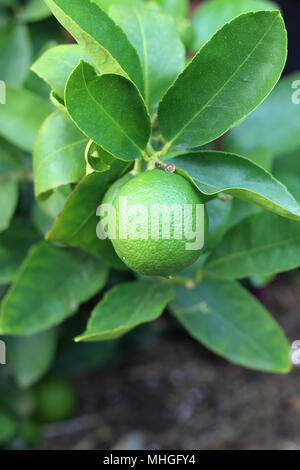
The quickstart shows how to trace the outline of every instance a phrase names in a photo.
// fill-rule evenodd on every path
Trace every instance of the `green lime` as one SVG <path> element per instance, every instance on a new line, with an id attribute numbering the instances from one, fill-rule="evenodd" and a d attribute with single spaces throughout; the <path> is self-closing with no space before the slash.
<path id="1" fill-rule="evenodd" d="M 143 275 L 155 275 L 167 277 L 175 274 L 195 262 L 203 250 L 203 243 L 201 243 L 207 224 L 207 217 L 205 207 L 200 193 L 189 181 L 179 174 L 166 172 L 160 169 L 155 169 L 144 172 L 122 185 L 120 190 L 113 200 L 113 205 L 116 213 L 111 212 L 110 222 L 115 219 L 115 231 L 110 231 L 113 245 L 119 257 L 131 269 Z"/>
<path id="2" fill-rule="evenodd" d="M 58 378 L 49 378 L 40 383 L 36 388 L 36 410 L 38 418 L 42 421 L 47 422 L 54 422 L 63 420 L 70 416 L 74 408 L 75 401 L 75 397 L 73 389 L 65 380 Z"/>

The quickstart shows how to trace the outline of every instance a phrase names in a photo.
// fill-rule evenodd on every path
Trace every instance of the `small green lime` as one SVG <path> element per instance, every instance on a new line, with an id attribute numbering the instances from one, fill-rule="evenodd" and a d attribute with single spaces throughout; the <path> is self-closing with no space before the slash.
<path id="1" fill-rule="evenodd" d="M 40 383 L 36 388 L 36 408 L 37 416 L 41 421 L 48 422 L 54 422 L 63 420 L 70 416 L 74 408 L 75 401 L 75 397 L 73 389 L 68 382 L 59 378 L 49 378 Z"/>
<path id="2" fill-rule="evenodd" d="M 113 245 L 119 257 L 129 268 L 143 275 L 155 275 L 167 277 L 175 274 L 195 262 L 203 250 L 200 240 L 207 228 L 207 217 L 205 207 L 200 193 L 189 181 L 179 174 L 166 172 L 160 169 L 155 169 L 144 172 L 122 185 L 119 192 L 114 196 L 113 203 L 115 210 L 115 235 L 111 237 Z M 195 216 L 199 207 L 202 208 L 203 218 Z"/>

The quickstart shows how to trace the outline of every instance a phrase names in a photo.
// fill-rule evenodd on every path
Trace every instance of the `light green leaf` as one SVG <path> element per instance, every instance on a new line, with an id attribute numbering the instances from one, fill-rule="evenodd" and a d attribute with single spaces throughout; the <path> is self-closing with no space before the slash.
<path id="1" fill-rule="evenodd" d="M 89 64 L 81 61 L 69 77 L 65 92 L 65 103 L 69 114 L 81 131 L 105 150 L 124 161 L 129 161 L 139 157 L 146 146 L 151 133 L 151 122 L 142 98 L 135 86 L 123 76 L 111 74 L 97 75 L 95 69 Z"/>
<path id="2" fill-rule="evenodd" d="M 84 50 L 101 73 L 116 73 L 130 78 L 137 86 L 142 94 L 144 91 L 144 87 L 142 70 L 140 62 L 136 51 L 122 30 L 114 23 L 112 19 L 93 2 L 89 0 L 71 0 L 44 0 L 54 15 L 58 20 L 71 34 L 76 40 L 80 47 Z"/>
<path id="3" fill-rule="evenodd" d="M 165 139 L 171 145 L 179 145 L 191 147 L 199 146 L 209 142 L 220 136 L 256 108 L 272 90 L 281 75 L 286 59 L 286 49 L 287 45 L 286 32 L 282 18 L 278 11 L 264 11 L 243 14 L 225 25 L 213 37 L 198 53 L 187 66 L 166 94 L 159 106 L 158 117 L 160 128 Z"/>
<path id="4" fill-rule="evenodd" d="M 60 186 L 77 181 L 84 176 L 86 167 L 84 153 L 88 140 L 78 129 L 70 119 L 65 110 L 57 110 L 46 119 L 40 129 L 34 147 L 33 161 L 35 192 L 36 198 L 43 198 L 50 191 Z"/>
<path id="5" fill-rule="evenodd" d="M 13 221 L 9 229 L 1 233 L 0 234 L 0 284 L 8 284 L 14 279 L 17 271 L 31 245 L 35 243 L 39 240 L 40 236 L 28 220 L 17 217 Z"/>
<path id="6" fill-rule="evenodd" d="M 174 292 L 171 286 L 165 285 L 153 280 L 141 280 L 129 283 L 120 284 L 109 291 L 94 309 L 89 320 L 86 331 L 75 339 L 77 341 L 94 341 L 109 340 L 117 338 L 123 335 L 132 329 L 143 323 L 151 321 L 160 316 L 166 306 L 174 297 Z"/>
<path id="7" fill-rule="evenodd" d="M 282 184 L 278 181 L 269 173 L 264 170 L 247 159 L 236 155 L 223 152 L 207 151 L 190 153 L 170 160 L 176 165 L 178 173 L 183 173 L 185 177 L 190 177 L 198 189 L 205 195 L 209 197 L 216 195 L 222 192 L 229 194 L 244 201 L 253 203 L 282 216 L 300 220 L 300 208 L 299 204 Z"/>
<path id="8" fill-rule="evenodd" d="M 193 14 L 192 21 L 194 36 L 191 48 L 193 51 L 197 51 L 207 41 L 208 41 L 213 34 L 226 23 L 230 21 L 235 17 L 245 12 L 261 10 L 275 10 L 280 8 L 275 3 L 265 0 L 207 0 L 202 2 Z"/>
<path id="9" fill-rule="evenodd" d="M 209 228 L 209 234 L 208 239 L 205 243 L 205 251 L 211 251 L 221 240 L 225 233 L 228 226 L 230 216 L 232 208 L 232 199 L 227 198 L 224 202 L 217 198 L 210 201 L 206 204 L 207 214 L 208 212 Z"/>
<path id="10" fill-rule="evenodd" d="M 18 16 L 19 20 L 30 23 L 33 22 L 40 21 L 49 17 L 51 14 L 50 10 L 44 2 L 45 1 L 37 0 L 29 0 L 22 10 Z"/>
<path id="11" fill-rule="evenodd" d="M 81 59 L 83 59 L 89 63 L 89 58 L 81 49 L 77 44 L 70 44 L 66 45 L 60 45 L 49 49 L 44 52 L 30 68 L 40 77 L 47 82 L 52 89 L 58 94 L 60 98 L 64 99 L 64 91 L 67 80 L 72 71 L 78 64 Z"/>
<path id="12" fill-rule="evenodd" d="M 54 190 L 50 197 L 45 200 L 41 201 L 37 201 L 34 206 L 32 212 L 32 219 L 34 224 L 43 236 L 50 230 L 53 223 L 58 214 L 62 209 L 65 203 L 67 198 L 71 191 L 70 185 L 66 185 L 58 188 Z"/>
<path id="13" fill-rule="evenodd" d="M 185 17 L 187 16 L 189 7 L 189 1 L 187 0 L 152 0 L 152 1 L 160 6 L 162 10 L 176 17 L 181 17 L 179 16 Z"/>
<path id="14" fill-rule="evenodd" d="M 120 5 L 124 5 L 129 7 L 141 5 L 143 1 L 144 0 L 92 0 L 95 4 L 99 6 L 101 9 L 107 13 L 109 13 L 110 7 L 115 4 Z"/>
<path id="15" fill-rule="evenodd" d="M 51 230 L 46 237 L 51 241 L 58 242 L 75 247 L 80 247 L 86 251 L 93 254 L 114 267 L 118 267 L 122 264 L 113 249 L 110 241 L 106 240 L 101 240 L 97 238 L 96 230 L 99 219 L 96 215 L 96 211 L 102 200 L 105 192 L 112 183 L 125 172 L 127 165 L 119 160 L 115 160 L 109 171 L 101 173 L 96 172 L 90 174 L 83 178 L 68 198 L 63 209 L 57 218 Z"/>
<path id="16" fill-rule="evenodd" d="M 18 199 L 18 184 L 15 178 L 11 177 L 0 177 L 0 232 L 6 229 L 9 225 L 15 211 L 17 205 Z"/>
<path id="17" fill-rule="evenodd" d="M 26 77 L 32 58 L 32 50 L 30 38 L 27 27 L 23 25 L 16 25 L 12 26 L 4 26 L 0 27 L 0 79 L 4 81 L 7 84 L 18 87 L 22 85 Z"/>
<path id="18" fill-rule="evenodd" d="M 156 106 L 169 87 L 183 68 L 185 63 L 185 51 L 177 33 L 176 24 L 172 17 L 162 13 L 151 5 L 145 5 L 141 7 L 130 8 L 127 6 L 116 5 L 110 8 L 110 14 L 117 24 L 119 24 L 126 33 L 129 39 L 136 49 L 138 53 L 143 67 L 145 88 L 145 102 L 152 109 Z"/>
<path id="19" fill-rule="evenodd" d="M 299 149 L 300 145 L 300 106 L 292 102 L 294 93 L 298 90 L 291 87 L 300 80 L 300 72 L 282 78 L 274 90 L 264 103 L 241 123 L 231 130 L 225 140 L 225 146 L 226 150 L 244 154 L 259 146 L 267 148 L 275 156 L 280 156 Z"/>
<path id="20" fill-rule="evenodd" d="M 107 280 L 107 269 L 97 260 L 93 257 L 79 252 L 56 247 L 44 241 L 34 246 L 28 254 L 20 269 L 13 285 L 3 300 L 0 318 L 0 334 L 28 336 L 46 330 L 60 323 L 76 311 L 80 303 L 84 302 L 101 290 Z"/>
<path id="21" fill-rule="evenodd" d="M 281 329 L 264 308 L 256 299 L 251 296 L 247 290 L 237 283 L 217 281 L 205 278 L 204 281 L 194 289 L 190 290 L 182 288 L 176 288 L 176 299 L 171 305 L 171 309 L 179 321 L 195 339 L 212 351 L 233 363 L 246 367 L 270 372 L 283 373 L 290 371 L 290 347 Z"/>
<path id="22" fill-rule="evenodd" d="M 221 243 L 215 250 L 209 258 L 205 267 L 205 272 L 210 276 L 222 279 L 240 279 L 255 275 L 278 273 L 291 270 L 300 266 L 300 223 L 295 221 L 283 219 L 271 213 L 262 212 L 242 220 L 240 223 L 232 227 L 226 234 Z"/>
<path id="23" fill-rule="evenodd" d="M 29 387 L 38 381 L 48 370 L 54 358 L 57 340 L 57 335 L 55 330 L 52 329 L 41 333 L 27 337 L 12 337 L 7 339 L 7 348 L 8 362 L 13 375 L 17 383 L 21 387 Z"/>
<path id="24" fill-rule="evenodd" d="M 35 138 L 42 123 L 52 109 L 50 104 L 46 102 L 38 96 L 27 90 L 6 86 L 6 105 L 0 105 L 0 135 L 5 138 L 11 143 L 25 151 L 32 152 Z"/>
<path id="25" fill-rule="evenodd" d="M 4 139 L 0 138 L 0 177 L 4 175 L 16 175 L 22 168 L 22 158 L 20 150 L 12 145 Z"/>

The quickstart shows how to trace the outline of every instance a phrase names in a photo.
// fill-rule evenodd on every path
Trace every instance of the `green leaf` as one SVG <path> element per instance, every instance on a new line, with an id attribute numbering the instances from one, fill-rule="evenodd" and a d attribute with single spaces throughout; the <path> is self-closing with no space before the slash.
<path id="1" fill-rule="evenodd" d="M 209 0 L 204 2 L 196 9 L 192 18 L 192 23 L 194 35 L 191 47 L 192 51 L 197 51 L 207 41 L 208 41 L 213 34 L 226 23 L 230 21 L 235 17 L 245 12 L 261 10 L 278 10 L 279 8 L 275 3 L 264 0 Z"/>
<path id="2" fill-rule="evenodd" d="M 140 280 L 134 282 L 121 284 L 110 290 L 96 306 L 93 311 L 89 320 L 86 331 L 75 339 L 77 341 L 94 341 L 109 340 L 117 338 L 123 335 L 132 329 L 143 323 L 151 321 L 160 316 L 165 307 L 174 297 L 174 292 L 171 286 L 165 285 L 153 280 Z"/>
<path id="3" fill-rule="evenodd" d="M 262 208 L 251 203 L 246 202 L 238 199 L 234 199 L 232 203 L 232 210 L 230 215 L 230 219 L 227 228 L 231 228 L 233 226 L 237 224 L 247 217 L 251 215 L 253 215 L 262 211 Z"/>
<path id="4" fill-rule="evenodd" d="M 84 302 L 101 290 L 107 280 L 107 269 L 97 260 L 93 257 L 76 251 L 72 251 L 56 247 L 43 241 L 33 247 L 28 254 L 20 269 L 13 285 L 3 300 L 0 318 L 0 334 L 28 336 L 46 330 L 60 323 L 76 311 L 80 303 Z"/>
<path id="5" fill-rule="evenodd" d="M 110 14 L 117 24 L 119 24 L 126 33 L 129 39 L 136 49 L 138 53 L 143 67 L 145 88 L 145 102 L 152 109 L 156 106 L 169 87 L 183 68 L 185 63 L 185 51 L 177 33 L 176 24 L 173 18 L 162 13 L 151 5 L 146 5 L 139 7 L 129 8 L 128 6 L 116 5 L 110 9 Z"/>
<path id="6" fill-rule="evenodd" d="M 7 84 L 18 87 L 22 85 L 28 72 L 32 57 L 32 48 L 29 33 L 27 27 L 22 25 L 16 25 L 12 26 L 4 26 L 0 27 L 0 61 L 1 79 Z"/>
<path id="7" fill-rule="evenodd" d="M 22 168 L 22 158 L 20 150 L 12 145 L 8 142 L 0 137 L 0 176 L 7 175 L 16 175 Z"/>
<path id="8" fill-rule="evenodd" d="M 50 230 L 53 223 L 58 214 L 62 209 L 66 201 L 67 196 L 70 194 L 71 190 L 70 185 L 66 185 L 54 190 L 50 197 L 45 200 L 41 201 L 37 201 L 34 206 L 32 212 L 32 219 L 34 224 L 43 236 Z"/>
<path id="9" fill-rule="evenodd" d="M 225 233 L 228 226 L 230 216 L 232 208 L 232 200 L 227 198 L 224 202 L 217 198 L 207 202 L 206 206 L 209 222 L 209 234 L 208 239 L 205 243 L 205 251 L 211 251 L 221 240 Z"/>
<path id="10" fill-rule="evenodd" d="M 17 383 L 21 387 L 29 387 L 38 381 L 48 370 L 54 358 L 57 340 L 56 331 L 52 329 L 41 333 L 27 337 L 16 337 L 8 338 L 7 342 L 8 362 L 13 375 Z"/>
<path id="11" fill-rule="evenodd" d="M 17 217 L 13 221 L 9 229 L 1 233 L 0 234 L 0 284 L 8 284 L 14 279 L 17 271 L 31 245 L 35 243 L 39 240 L 40 236 L 28 220 Z"/>
<path id="12" fill-rule="evenodd" d="M 64 99 L 64 91 L 67 80 L 72 71 L 78 64 L 81 59 L 83 59 L 89 62 L 89 58 L 81 49 L 77 44 L 69 44 L 67 45 L 61 45 L 50 48 L 43 53 L 31 67 L 31 70 L 48 83 L 51 88 L 55 91 L 60 98 Z"/>
<path id="13" fill-rule="evenodd" d="M 111 154 L 107 152 L 93 141 L 90 141 L 86 148 L 85 153 L 85 157 L 87 164 L 87 173 L 95 171 L 98 172 L 104 172 L 109 170 L 115 159 Z"/>
<path id="14" fill-rule="evenodd" d="M 299 149 L 289 154 L 285 154 L 275 160 L 273 172 L 274 176 L 284 183 L 288 189 L 298 202 L 300 203 L 300 183 L 299 185 L 300 176 L 299 153 Z"/>
<path id="15" fill-rule="evenodd" d="M 65 93 L 65 102 L 69 114 L 81 131 L 98 144 L 116 157 L 125 161 L 129 161 L 139 157 L 145 148 L 151 133 L 151 122 L 144 103 L 135 86 L 123 76 L 111 74 L 97 75 L 95 69 L 89 64 L 82 61 L 75 69 L 70 76 L 67 83 Z"/>
<path id="16" fill-rule="evenodd" d="M 6 88 L 6 105 L 0 105 L 0 135 L 5 138 L 11 143 L 25 151 L 32 152 L 35 138 L 42 123 L 52 109 L 49 103 L 45 102 L 43 99 L 29 91 L 24 89 L 20 89 L 8 86 Z"/>
<path id="17" fill-rule="evenodd" d="M 143 76 L 141 65 L 136 51 L 122 30 L 114 23 L 112 19 L 93 2 L 89 0 L 71 0 L 44 0 L 60 23 L 67 29 L 76 40 L 80 47 L 84 50 L 101 73 L 116 73 L 130 78 L 137 86 L 142 94 L 144 90 Z"/>
<path id="18" fill-rule="evenodd" d="M 281 75 L 286 59 L 286 32 L 282 18 L 278 11 L 265 11 L 244 14 L 224 25 L 198 53 L 187 66 L 166 94 L 159 106 L 158 117 L 160 128 L 165 139 L 171 145 L 179 145 L 191 147 L 200 146 L 217 138 L 256 108 L 266 97 L 271 91 Z"/>
<path id="19" fill-rule="evenodd" d="M 206 273 L 210 276 L 222 279 L 241 279 L 253 275 L 268 274 L 272 274 L 290 270 L 300 266 L 300 223 L 295 221 L 283 219 L 271 213 L 262 212 L 242 220 L 240 223 L 234 226 L 228 231 L 223 239 L 221 244 L 217 247 L 208 260 L 205 269 Z"/>
<path id="20" fill-rule="evenodd" d="M 189 1 L 187 0 L 153 0 L 153 3 L 154 2 L 160 6 L 162 10 L 176 17 L 183 16 L 181 17 L 186 17 L 188 13 L 189 5 Z"/>
<path id="21" fill-rule="evenodd" d="M 3 408 L 0 408 L 0 444 L 2 444 L 8 441 L 12 438 L 13 438 L 16 433 L 18 428 L 17 423 L 13 417 Z"/>
<path id="22" fill-rule="evenodd" d="M 104 11 L 109 14 L 110 7 L 115 4 L 120 5 L 124 5 L 129 7 L 141 5 L 143 0 L 93 0 L 93 2 L 97 5 Z"/>
<path id="23" fill-rule="evenodd" d="M 11 177 L 4 178 L 0 178 L 0 205 L 1 209 L 0 214 L 0 232 L 6 229 L 9 225 L 15 211 L 17 205 L 18 199 L 18 184 L 15 178 Z"/>
<path id="24" fill-rule="evenodd" d="M 281 329 L 260 303 L 247 292 L 239 283 L 215 281 L 210 279 L 204 279 L 204 281 L 194 289 L 190 290 L 182 288 L 176 288 L 176 299 L 171 305 L 171 309 L 179 321 L 195 339 L 212 351 L 233 363 L 246 367 L 270 372 L 283 373 L 290 371 L 290 347 Z"/>
<path id="25" fill-rule="evenodd" d="M 278 181 L 269 173 L 264 170 L 247 159 L 236 155 L 222 152 L 208 151 L 201 151 L 187 154 L 170 160 L 176 165 L 178 171 L 188 178 L 190 177 L 200 192 L 209 197 L 214 196 L 222 192 L 229 194 L 244 201 L 253 203 L 282 216 L 299 220 L 300 216 L 300 208 L 299 204 L 282 184 Z"/>
<path id="26" fill-rule="evenodd" d="M 68 198 L 63 209 L 57 218 L 51 230 L 46 237 L 51 241 L 58 242 L 75 247 L 79 247 L 86 251 L 99 257 L 105 262 L 116 267 L 122 265 L 109 240 L 101 240 L 97 238 L 96 230 L 99 219 L 96 215 L 97 209 L 101 202 L 105 192 L 112 183 L 122 175 L 128 165 L 118 160 L 115 160 L 109 171 L 101 173 L 96 172 L 90 174 L 83 178 Z"/>
<path id="27" fill-rule="evenodd" d="M 46 119 L 40 129 L 34 147 L 33 161 L 35 192 L 36 198 L 43 198 L 50 191 L 60 186 L 80 180 L 85 174 L 86 166 L 84 155 L 85 150 L 88 140 L 77 128 L 64 110 L 57 110 Z"/>
<path id="28" fill-rule="evenodd" d="M 244 154 L 259 146 L 267 148 L 275 156 L 284 155 L 300 148 L 300 107 L 292 101 L 293 95 L 297 90 L 292 88 L 293 84 L 300 80 L 300 72 L 282 78 L 274 90 L 264 103 L 241 123 L 231 130 L 225 141 L 225 146 L 226 150 Z"/>
<path id="29" fill-rule="evenodd" d="M 40 21 L 49 17 L 51 14 L 50 10 L 44 2 L 45 1 L 37 0 L 29 0 L 28 2 L 21 11 L 19 15 L 18 14 L 18 19 L 22 21 L 31 23 L 32 22 Z"/>

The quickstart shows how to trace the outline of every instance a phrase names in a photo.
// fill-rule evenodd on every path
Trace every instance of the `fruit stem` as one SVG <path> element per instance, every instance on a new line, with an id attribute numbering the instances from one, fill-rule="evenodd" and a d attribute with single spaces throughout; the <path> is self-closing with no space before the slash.
<path id="1" fill-rule="evenodd" d="M 140 156 L 139 158 L 135 159 L 134 167 L 131 173 L 134 176 L 136 176 L 141 173 L 142 169 L 142 160 Z"/>

